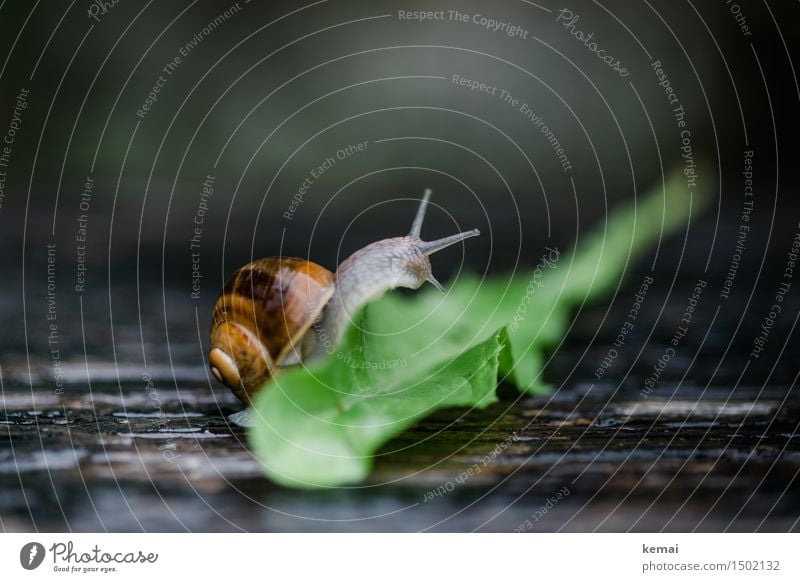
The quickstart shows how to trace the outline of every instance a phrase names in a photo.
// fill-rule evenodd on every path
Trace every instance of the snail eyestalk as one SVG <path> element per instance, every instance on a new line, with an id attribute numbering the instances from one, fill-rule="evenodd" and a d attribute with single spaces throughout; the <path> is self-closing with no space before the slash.
<path id="1" fill-rule="evenodd" d="M 425 255 L 429 255 L 469 238 L 481 235 L 479 229 L 472 229 L 472 230 L 460 233 L 430 242 L 422 242 L 419 246 L 420 251 Z"/>
<path id="2" fill-rule="evenodd" d="M 411 230 L 408 236 L 419 238 L 426 213 L 429 200 L 432 194 L 432 189 L 426 189 L 417 211 L 417 213 L 413 222 Z"/>

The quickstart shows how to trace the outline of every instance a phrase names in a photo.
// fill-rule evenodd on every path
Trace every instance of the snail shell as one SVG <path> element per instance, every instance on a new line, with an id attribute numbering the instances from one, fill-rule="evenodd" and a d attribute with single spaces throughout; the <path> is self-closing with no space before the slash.
<path id="1" fill-rule="evenodd" d="M 312 262 L 300 258 L 284 257 L 267 257 L 252 262 L 239 269 L 227 282 L 214 307 L 211 325 L 211 346 L 209 361 L 211 371 L 217 380 L 227 385 L 241 401 L 249 404 L 251 397 L 266 380 L 276 375 L 279 367 L 300 363 L 304 356 L 302 339 L 308 329 L 317 319 L 334 292 L 334 275 L 328 270 Z"/>

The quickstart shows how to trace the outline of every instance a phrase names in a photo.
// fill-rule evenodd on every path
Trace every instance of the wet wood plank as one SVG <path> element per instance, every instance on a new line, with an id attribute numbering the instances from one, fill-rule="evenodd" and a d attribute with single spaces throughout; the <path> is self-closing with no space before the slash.
<path id="1" fill-rule="evenodd" d="M 570 491 L 547 518 L 534 523 L 534 529 L 718 528 L 747 529 L 767 516 L 770 528 L 784 530 L 797 526 L 798 488 L 789 488 L 800 467 L 800 441 L 795 430 L 800 407 L 785 401 L 791 394 L 773 390 L 755 400 L 753 392 L 714 390 L 700 401 L 669 389 L 644 403 L 625 395 L 609 400 L 591 396 L 576 402 L 575 395 L 505 400 L 485 410 L 462 415 L 458 409 L 441 413 L 386 445 L 366 486 L 308 493 L 281 489 L 263 479 L 258 461 L 249 453 L 243 429 L 227 425 L 224 416 L 237 408 L 230 396 L 200 390 L 160 391 L 161 408 L 156 410 L 131 387 L 121 391 L 69 392 L 55 402 L 34 392 L 6 397 L 6 408 L 0 416 L 0 485 L 0 513 L 6 530 L 38 528 L 181 529 L 288 529 L 292 530 L 381 529 L 462 529 L 513 530 L 563 487 Z M 149 503 L 153 509 L 135 509 Z"/>
<path id="2" fill-rule="evenodd" d="M 770 383 L 751 381 L 720 356 L 719 344 L 685 351 L 717 363 L 715 372 L 693 367 L 691 380 L 681 379 L 691 364 L 676 362 L 646 398 L 641 393 L 642 381 L 674 329 L 675 319 L 664 318 L 654 329 L 648 352 L 635 361 L 630 350 L 618 361 L 617 374 L 598 381 L 591 374 L 607 349 L 619 314 L 601 326 L 607 307 L 597 305 L 578 316 L 567 343 L 552 361 L 547 376 L 557 389 L 550 396 L 522 397 L 501 386 L 502 401 L 482 411 L 445 410 L 386 444 L 367 483 L 332 490 L 296 491 L 277 487 L 264 478 L 259 463 L 248 450 L 245 430 L 228 424 L 225 417 L 240 407 L 226 389 L 210 389 L 207 374 L 189 345 L 198 332 L 188 323 L 183 333 L 172 329 L 172 360 L 151 358 L 146 369 L 135 358 L 138 321 L 118 318 L 117 336 L 135 338 L 127 348 L 123 341 L 114 360 L 106 344 L 98 340 L 87 357 L 65 360 L 63 395 L 54 388 L 46 359 L 40 354 L 4 356 L 0 408 L 0 529 L 7 531 L 47 530 L 178 531 L 557 531 L 721 531 L 797 531 L 800 514 L 800 433 L 800 402 L 792 379 L 793 363 L 773 367 Z M 147 330 L 152 351 L 158 351 L 157 331 Z M 699 315 L 698 326 L 709 325 Z"/>

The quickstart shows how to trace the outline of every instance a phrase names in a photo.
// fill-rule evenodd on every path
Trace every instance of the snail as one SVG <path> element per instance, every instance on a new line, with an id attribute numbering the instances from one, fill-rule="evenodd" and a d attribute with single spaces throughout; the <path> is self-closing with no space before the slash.
<path id="1" fill-rule="evenodd" d="M 246 405 L 264 383 L 285 368 L 321 360 L 334 351 L 352 316 L 365 304 L 398 287 L 417 289 L 427 281 L 443 292 L 443 287 L 432 274 L 429 255 L 480 233 L 475 229 L 428 242 L 419 239 L 431 192 L 429 188 L 424 194 L 408 235 L 380 240 L 355 252 L 340 264 L 335 273 L 305 259 L 289 257 L 270 257 L 258 259 L 238 269 L 227 282 L 217 300 L 212 313 L 209 364 L 212 375 L 231 390 Z"/>

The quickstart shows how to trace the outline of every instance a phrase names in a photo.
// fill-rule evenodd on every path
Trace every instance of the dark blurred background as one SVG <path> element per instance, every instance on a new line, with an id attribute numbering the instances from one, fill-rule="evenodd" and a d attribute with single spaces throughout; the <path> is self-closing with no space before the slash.
<path id="1" fill-rule="evenodd" d="M 680 266 L 723 275 L 731 264 L 743 200 L 745 151 L 753 151 L 754 221 L 764 226 L 750 232 L 733 294 L 747 297 L 765 254 L 785 249 L 796 227 L 798 83 L 792 64 L 798 37 L 796 3 L 580 2 L 569 6 L 527 2 L 321 2 L 49 3 L 7 2 L 1 10 L 0 132 L 17 125 L 4 177 L 0 232 L 4 253 L 6 328 L 18 321 L 23 282 L 36 299 L 25 311 L 33 326 L 44 325 L 47 244 L 55 244 L 58 308 L 79 309 L 79 297 L 90 291 L 97 317 L 112 318 L 114 308 L 167 281 L 175 302 L 139 306 L 145 317 L 181 321 L 196 308 L 202 329 L 219 288 L 234 269 L 254 257 L 282 254 L 308 257 L 332 269 L 350 252 L 373 240 L 406 232 L 422 189 L 433 187 L 435 206 L 423 233 L 431 237 L 478 226 L 484 236 L 434 259 L 437 275 L 445 281 L 467 264 L 471 270 L 497 272 L 534 265 L 544 244 L 571 245 L 580 231 L 598 222 L 608 209 L 643 192 L 674 167 L 684 167 L 681 130 L 688 130 L 693 162 L 698 164 L 697 179 L 713 189 L 717 202 L 688 237 L 697 260 Z M 487 85 L 473 90 L 453 81 L 454 76 Z M 682 238 L 678 247 L 660 259 L 679 263 Z M 39 350 L 42 337 L 33 334 L 24 349 Z M 19 92 L 27 92 L 24 109 L 14 112 Z M 679 129 L 674 108 L 683 107 L 685 127 Z M 612 65 L 605 64 L 591 49 L 604 50 Z M 413 20 L 415 11 L 432 12 L 424 21 Z M 677 100 L 669 103 L 666 82 Z"/>
<path id="2" fill-rule="evenodd" d="M 414 203 L 400 201 L 433 186 L 440 209 L 432 215 L 431 232 L 446 232 L 452 224 L 491 228 L 495 249 L 527 249 L 551 236 L 568 236 L 576 223 L 591 223 L 612 203 L 631 197 L 680 160 L 680 138 L 670 106 L 650 63 L 660 61 L 684 109 L 695 155 L 704 154 L 712 163 L 701 179 L 721 181 L 720 195 L 739 199 L 743 150 L 754 149 L 760 213 L 769 214 L 775 197 L 777 138 L 782 181 L 795 173 L 793 154 L 797 83 L 790 61 L 797 34 L 795 3 L 738 2 L 739 22 L 726 2 L 578 2 L 569 9 L 580 18 L 567 30 L 556 5 L 521 2 L 250 2 L 133 3 L 120 0 L 116 5 L 6 2 L 2 11 L 2 130 L 11 119 L 16 93 L 31 90 L 19 133 L 15 138 L 0 220 L 8 256 L 18 258 L 26 222 L 32 255 L 48 240 L 54 222 L 61 265 L 71 264 L 80 197 L 87 175 L 95 179 L 88 225 L 92 285 L 100 285 L 109 250 L 113 265 L 161 253 L 177 278 L 190 266 L 188 243 L 206 175 L 216 177 L 202 232 L 202 252 L 209 293 L 216 288 L 217 265 L 223 253 L 234 263 L 281 249 L 333 265 L 341 235 L 344 252 L 385 233 L 404 228 Z M 309 171 L 347 145 L 367 142 L 366 150 L 338 162 L 310 187 L 290 222 L 282 217 Z M 547 137 L 499 94 L 504 89 L 540 116 L 564 149 L 572 170 L 565 171 Z M 490 18 L 522 28 L 526 38 L 486 29 L 478 23 L 449 20 L 449 10 Z M 569 32 L 594 33 L 594 41 L 628 69 L 628 77 L 618 75 Z M 399 19 L 398 13 L 424 9 L 442 11 L 445 19 L 420 22 Z M 453 84 L 453 74 L 498 88 L 495 96 Z M 165 80 L 144 119 L 137 115 L 160 76 Z M 470 259 L 481 265 L 490 259 L 487 236 L 482 253 L 471 248 Z M 490 260 L 506 268 L 516 254 L 494 252 Z M 169 75 L 162 71 L 177 57 L 182 60 Z"/>

